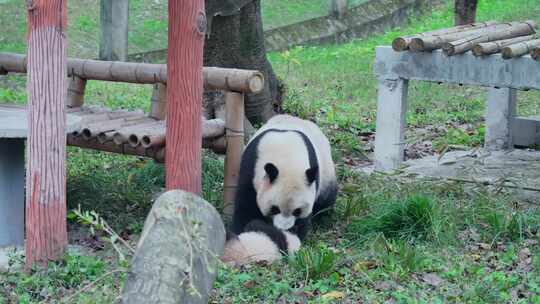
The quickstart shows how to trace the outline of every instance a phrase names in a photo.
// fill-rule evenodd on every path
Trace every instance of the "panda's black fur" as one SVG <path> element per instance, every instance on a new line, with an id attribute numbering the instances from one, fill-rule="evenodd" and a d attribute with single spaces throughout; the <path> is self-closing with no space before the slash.
<path id="1" fill-rule="evenodd" d="M 246 231 L 246 225 L 253 220 L 260 220 L 265 222 L 271 224 L 271 220 L 264 216 L 256 203 L 257 198 L 257 194 L 253 184 L 255 172 L 255 167 L 258 157 L 258 146 L 261 139 L 270 132 L 295 132 L 300 135 L 307 149 L 309 158 L 309 164 L 311 168 L 321 168 L 312 142 L 308 136 L 299 130 L 295 130 L 274 128 L 270 128 L 258 134 L 250 141 L 245 150 L 242 157 L 239 175 L 239 182 L 235 198 L 235 205 L 231 230 L 235 233 L 239 234 Z M 315 183 L 318 194 L 314 203 L 312 214 L 304 218 L 297 218 L 293 227 L 289 231 L 296 234 L 303 241 L 310 229 L 312 216 L 316 216 L 324 210 L 332 207 L 335 202 L 337 194 L 337 185 L 334 181 L 324 186 L 324 188 L 319 190 L 320 184 L 320 177 L 317 171 Z"/>

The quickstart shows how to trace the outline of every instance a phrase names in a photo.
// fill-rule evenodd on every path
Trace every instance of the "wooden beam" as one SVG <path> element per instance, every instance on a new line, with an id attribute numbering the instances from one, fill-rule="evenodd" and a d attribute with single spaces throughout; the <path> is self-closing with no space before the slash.
<path id="1" fill-rule="evenodd" d="M 27 82 L 28 102 L 28 130 L 26 184 L 26 265 L 28 269 L 35 263 L 46 264 L 48 260 L 61 258 L 67 244 L 66 201 L 66 173 L 65 160 L 66 134 L 65 130 L 66 118 L 65 110 L 67 86 L 65 72 L 67 68 L 66 45 L 67 7 L 65 0 L 50 0 L 48 1 L 26 1 L 28 12 L 28 78 Z"/>
<path id="2" fill-rule="evenodd" d="M 123 82 L 145 84 L 163 83 L 166 84 L 168 75 L 167 69 L 167 65 L 161 64 L 134 63 L 111 61 L 88 60 L 68 58 L 67 65 L 67 76 L 77 76 L 84 79 Z M 204 88 L 209 89 L 222 90 L 247 93 L 257 93 L 263 90 L 264 86 L 264 76 L 260 71 L 210 67 L 204 67 L 201 78 L 204 79 Z M 16 73 L 26 73 L 27 69 L 26 64 L 26 56 L 18 54 L 0 52 L 0 71 L 4 71 Z M 181 68 L 179 72 L 184 73 L 188 73 Z"/>
<path id="3" fill-rule="evenodd" d="M 202 138 L 201 133 L 202 113 L 203 77 L 203 51 L 206 26 L 206 18 L 203 0 L 185 0 L 181 1 L 169 0 L 168 59 L 167 83 L 168 93 L 167 105 L 166 154 L 166 190 L 179 189 L 201 195 L 201 152 Z"/>

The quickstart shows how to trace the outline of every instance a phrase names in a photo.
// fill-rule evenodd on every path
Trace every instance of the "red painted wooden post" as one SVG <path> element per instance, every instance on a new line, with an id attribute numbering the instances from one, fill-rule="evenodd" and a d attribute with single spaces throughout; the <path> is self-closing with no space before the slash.
<path id="1" fill-rule="evenodd" d="M 28 130 L 27 153 L 26 186 L 26 264 L 29 268 L 36 262 L 44 265 L 48 260 L 55 259 L 61 256 L 67 244 L 65 148 L 66 144 L 65 123 L 65 105 L 67 88 L 66 75 L 67 66 L 65 29 L 67 25 L 67 9 L 66 0 L 27 0 L 28 18 L 28 78 L 27 82 L 28 100 Z"/>
<path id="2" fill-rule="evenodd" d="M 168 64 L 168 79 L 167 83 L 168 93 L 167 125 L 166 136 L 166 189 L 180 189 L 201 195 L 201 149 L 202 145 L 201 124 L 201 114 L 203 87 L 203 76 L 202 72 L 204 39 L 206 21 L 203 0 L 169 0 Z"/>

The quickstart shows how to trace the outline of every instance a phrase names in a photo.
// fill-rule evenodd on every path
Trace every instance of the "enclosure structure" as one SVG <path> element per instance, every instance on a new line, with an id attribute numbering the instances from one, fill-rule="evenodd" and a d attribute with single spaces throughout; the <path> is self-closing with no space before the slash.
<path id="1" fill-rule="evenodd" d="M 117 62 L 75 59 L 68 58 L 66 74 L 69 82 L 67 98 L 67 145 L 110 152 L 148 157 L 152 158 L 159 162 L 165 162 L 166 133 L 167 125 L 167 90 L 168 76 L 167 65 Z M 202 144 L 199 148 L 207 148 L 225 155 L 224 201 L 226 205 L 226 213 L 231 211 L 244 141 L 244 94 L 258 92 L 264 88 L 264 80 L 262 74 L 257 71 L 204 67 L 202 71 L 204 88 L 225 91 L 225 103 L 223 111 L 214 119 L 202 119 L 200 138 Z M 24 217 L 23 199 L 25 116 L 26 108 L 10 105 L 0 105 L 0 156 L 2 167 L 0 173 L 0 216 L 6 216 L 6 221 L 0 222 L 0 246 L 11 245 L 22 245 L 24 241 L 23 229 Z M 100 107 L 84 105 L 85 86 L 88 80 L 95 80 L 132 83 L 137 84 L 154 84 L 150 110 L 148 115 L 141 111 L 112 110 Z M 26 56 L 12 53 L 0 53 L 0 70 L 4 73 L 27 73 Z M 11 130 L 23 123 L 22 130 Z M 7 195 L 9 199 L 1 199 Z M 202 106 L 199 99 L 198 107 Z"/>
<path id="2" fill-rule="evenodd" d="M 516 90 L 540 89 L 540 61 L 536 61 L 529 55 L 508 59 L 504 59 L 502 54 L 494 54 L 482 57 L 474 56 L 471 51 L 455 56 L 446 56 L 441 49 L 430 52 L 395 51 L 390 47 L 377 47 L 374 70 L 379 80 L 379 85 L 375 147 L 375 169 L 381 171 L 390 171 L 400 167 L 404 159 L 407 95 L 409 80 L 415 80 L 446 83 L 487 86 L 485 149 L 492 150 L 511 148 L 515 146 L 527 146 L 540 143 L 540 118 L 516 116 Z"/>

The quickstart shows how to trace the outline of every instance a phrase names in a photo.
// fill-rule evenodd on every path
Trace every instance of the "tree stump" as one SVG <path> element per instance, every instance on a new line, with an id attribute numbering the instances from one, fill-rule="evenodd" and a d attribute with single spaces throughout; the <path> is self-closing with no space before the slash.
<path id="1" fill-rule="evenodd" d="M 171 190 L 161 195 L 156 201 L 146 220 L 144 228 L 128 273 L 122 295 L 122 303 L 143 303 L 147 304 L 158 303 L 207 303 L 210 291 L 217 274 L 218 259 L 222 255 L 225 241 L 225 229 L 219 214 L 214 207 L 201 198 L 190 193 L 179 190 Z"/>

